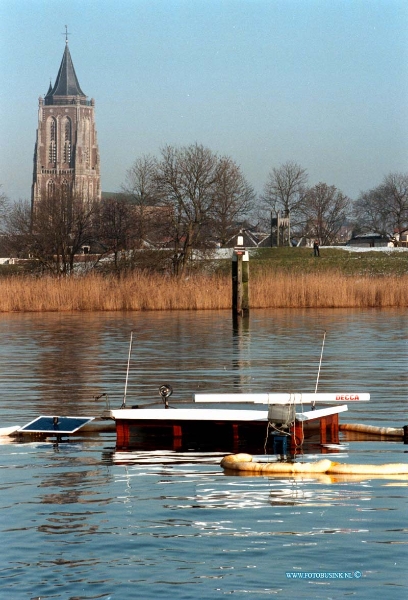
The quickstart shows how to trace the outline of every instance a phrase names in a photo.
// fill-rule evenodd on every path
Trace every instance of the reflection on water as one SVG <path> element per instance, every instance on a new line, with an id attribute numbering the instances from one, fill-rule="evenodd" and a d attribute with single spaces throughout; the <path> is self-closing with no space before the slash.
<path id="1" fill-rule="evenodd" d="M 355 598 L 370 599 L 379 592 L 386 598 L 404 598 L 408 592 L 407 570 L 408 530 L 405 525 L 408 506 L 406 477 L 334 476 L 241 476 L 224 472 L 219 465 L 223 453 L 144 452 L 115 452 L 115 435 L 106 433 L 94 438 L 80 437 L 57 446 L 44 442 L 1 444 L 0 485 L 1 554 L 0 585 L 4 598 L 74 600 L 141 598 L 145 600 L 238 597 Z M 407 422 L 407 325 L 404 311 L 255 311 L 235 329 L 226 313 L 94 314 L 2 315 L 0 319 L 1 409 L 2 426 L 26 423 L 41 414 L 77 414 L 98 416 L 105 399 L 95 402 L 94 397 L 106 391 L 115 407 L 122 402 L 130 330 L 135 340 L 128 391 L 129 404 L 143 404 L 159 398 L 158 387 L 164 382 L 174 386 L 173 402 L 189 401 L 194 391 L 314 391 L 324 328 L 328 332 L 318 389 L 370 391 L 372 402 L 353 405 L 345 419 L 366 424 L 400 426 Z M 407 462 L 407 447 L 398 441 L 350 441 L 343 438 L 333 449 L 337 460 L 360 463 Z M 361 580 L 320 582 L 288 581 L 286 571 L 327 571 L 360 570 Z"/>
<path id="2" fill-rule="evenodd" d="M 171 464 L 188 464 L 195 463 L 214 464 L 219 465 L 220 461 L 225 455 L 225 453 L 219 453 L 209 452 L 203 453 L 170 451 L 168 450 L 163 450 L 143 451 L 132 451 L 128 452 L 112 451 L 104 452 L 104 461 L 111 463 L 124 465 L 141 464 L 153 465 L 158 464 L 162 465 Z"/>
<path id="3" fill-rule="evenodd" d="M 332 582 L 329 595 L 354 593 L 363 598 L 372 597 L 373 590 L 392 584 L 397 576 L 401 589 L 408 589 L 403 580 L 408 531 L 403 524 L 408 505 L 405 487 L 389 488 L 395 480 L 317 475 L 283 476 L 230 476 L 221 470 L 219 454 L 164 452 L 115 452 L 112 438 L 106 437 L 101 446 L 90 443 L 61 444 L 57 449 L 51 444 L 18 444 L 6 446 L 2 472 L 0 514 L 3 518 L 2 536 L 9 544 L 0 573 L 0 585 L 10 598 L 48 597 L 53 598 L 133 598 L 135 584 L 142 598 L 173 597 L 212 597 L 220 589 L 223 595 L 236 594 L 242 589 L 254 589 L 254 597 L 262 596 L 262 590 L 283 589 L 285 598 L 293 592 L 298 597 L 315 597 L 284 581 L 286 570 L 361 570 L 366 581 L 364 589 L 338 587 Z M 372 442 L 347 446 L 351 456 L 357 450 L 361 462 L 369 462 L 379 443 Z M 381 446 L 385 462 L 400 461 L 403 445 L 384 441 Z M 399 548 L 398 557 L 383 548 Z M 249 564 L 255 570 L 252 576 L 247 571 Z M 313 556 L 303 551 L 313 547 Z M 272 574 L 276 585 L 269 586 Z"/>
<path id="4" fill-rule="evenodd" d="M 354 311 L 344 310 L 252 311 L 249 318 L 235 327 L 226 312 L 182 313 L 129 313 L 0 315 L 0 358 L 3 368 L 0 372 L 0 383 L 3 399 L 0 410 L 3 425 L 22 424 L 41 414 L 55 413 L 97 415 L 105 408 L 105 398 L 93 399 L 106 392 L 113 407 L 120 407 L 123 397 L 130 330 L 134 330 L 134 345 L 128 389 L 128 404 L 146 404 L 159 399 L 158 388 L 164 381 L 174 387 L 172 403 L 191 401 L 194 392 L 255 391 L 315 391 L 323 330 L 328 331 L 319 381 L 318 391 L 370 391 L 372 398 L 370 405 L 354 404 L 346 419 L 379 425 L 400 426 L 406 421 L 408 348 L 407 323 L 404 311 Z"/>
<path id="5" fill-rule="evenodd" d="M 132 481 L 147 474 L 168 478 L 172 485 L 182 484 L 182 479 L 188 477 L 190 482 L 195 480 L 197 491 L 193 498 L 188 497 L 187 501 L 194 500 L 195 507 L 208 508 L 253 508 L 267 504 L 273 506 L 357 506 L 357 502 L 371 501 L 371 492 L 385 481 L 389 485 L 390 480 L 408 483 L 408 475 L 385 476 L 359 475 L 330 475 L 322 473 L 304 474 L 258 474 L 225 470 L 221 479 L 219 469 L 212 470 L 210 465 L 219 465 L 222 455 L 215 453 L 180 453 L 172 451 L 148 452 L 132 451 L 134 452 L 111 452 L 105 459 L 123 467 L 125 478 L 120 475 L 120 481 L 127 481 L 126 487 L 132 497 Z M 206 476 L 211 478 L 211 486 L 203 485 L 203 474 L 200 468 L 196 470 L 195 465 L 206 465 Z M 369 462 L 371 453 L 366 451 L 361 462 Z M 316 460 L 317 456 L 304 456 L 306 462 Z M 177 507 L 187 508 L 194 505 L 188 503 Z M 389 454 L 393 454 L 393 445 L 387 448 Z"/>

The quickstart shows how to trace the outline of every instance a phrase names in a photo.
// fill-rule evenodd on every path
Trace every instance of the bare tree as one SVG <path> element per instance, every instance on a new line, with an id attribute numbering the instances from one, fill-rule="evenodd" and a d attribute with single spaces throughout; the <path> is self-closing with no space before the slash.
<path id="1" fill-rule="evenodd" d="M 134 248 L 137 228 L 136 207 L 130 203 L 128 196 L 120 196 L 118 197 L 103 199 L 97 208 L 96 229 L 96 234 L 98 241 L 103 248 L 105 254 L 113 253 L 114 257 L 114 266 L 116 270 L 120 269 L 120 259 L 123 253 Z"/>
<path id="2" fill-rule="evenodd" d="M 4 227 L 4 221 L 7 210 L 9 203 L 7 196 L 1 190 L 2 186 L 0 183 L 0 235 L 3 231 Z"/>
<path id="3" fill-rule="evenodd" d="M 359 197 L 354 203 L 353 208 L 354 230 L 364 233 L 370 232 L 377 233 L 388 238 L 393 227 L 388 208 L 384 202 L 382 190 L 378 187 L 368 191 L 360 193 Z"/>
<path id="4" fill-rule="evenodd" d="M 383 186 L 382 187 L 386 206 L 388 209 L 390 217 L 393 223 L 393 227 L 392 236 L 396 232 L 401 233 L 408 229 L 408 174 L 396 173 L 391 173 L 384 178 Z"/>
<path id="5" fill-rule="evenodd" d="M 347 218 L 351 202 L 349 198 L 343 194 L 334 186 L 329 186 L 324 183 L 320 183 L 307 190 L 300 209 L 306 225 L 305 233 L 310 237 L 318 238 L 321 245 L 327 245 L 334 242 L 339 231 Z"/>
<path id="6" fill-rule="evenodd" d="M 4 243 L 10 256 L 20 258 L 28 258 L 28 249 L 31 243 L 31 202 L 20 200 L 9 207 L 10 208 L 4 219 L 4 227 L 2 232 L 4 237 Z"/>
<path id="7" fill-rule="evenodd" d="M 371 231 L 383 235 L 384 237 L 393 238 L 395 233 L 402 233 L 408 229 L 408 174 L 398 173 L 391 173 L 384 177 L 383 182 L 378 186 L 367 192 L 362 192 L 357 200 L 354 204 L 354 215 L 360 228 L 364 231 Z"/>
<path id="8" fill-rule="evenodd" d="M 212 211 L 211 226 L 212 235 L 219 242 L 224 245 L 236 230 L 237 224 L 245 218 L 253 207 L 255 198 L 255 194 L 253 189 L 246 180 L 237 164 L 230 157 L 223 157 L 218 161 L 216 176 L 216 186 L 215 191 L 216 197 Z"/>
<path id="9" fill-rule="evenodd" d="M 308 179 L 307 171 L 301 167 L 298 163 L 292 161 L 288 161 L 277 168 L 273 168 L 270 172 L 261 197 L 265 209 L 274 214 L 281 212 L 286 217 L 290 215 L 295 221 L 303 201 Z"/>
<path id="10" fill-rule="evenodd" d="M 8 245 L 16 251 L 22 252 L 34 259 L 44 269 L 57 275 L 68 275 L 73 271 L 75 255 L 79 253 L 83 246 L 91 243 L 94 236 L 94 230 L 95 200 L 84 200 L 73 193 L 71 189 L 63 186 L 57 186 L 54 190 L 37 201 L 33 210 L 28 202 L 18 202 L 10 211 L 6 222 Z"/>
<path id="11" fill-rule="evenodd" d="M 134 234 L 137 241 L 138 247 L 141 247 L 155 222 L 156 214 L 150 208 L 157 205 L 159 200 L 159 193 L 157 185 L 157 159 L 149 155 L 145 155 L 135 161 L 131 168 L 127 171 L 125 184 L 121 187 L 123 192 L 135 206 L 135 227 Z"/>
<path id="12" fill-rule="evenodd" d="M 0 207 L 2 208 L 7 204 L 8 200 L 7 196 L 6 195 L 2 190 L 2 184 L 0 184 Z"/>
<path id="13" fill-rule="evenodd" d="M 161 150 L 161 159 L 158 164 L 157 171 L 157 181 L 161 204 L 168 209 L 165 213 L 167 220 L 167 234 L 173 249 L 173 267 L 175 275 L 182 275 L 185 271 L 193 249 L 201 243 L 200 236 L 203 226 L 209 221 L 216 199 L 217 173 L 218 159 L 210 150 L 197 143 L 188 147 L 176 148 L 172 146 L 167 146 Z"/>

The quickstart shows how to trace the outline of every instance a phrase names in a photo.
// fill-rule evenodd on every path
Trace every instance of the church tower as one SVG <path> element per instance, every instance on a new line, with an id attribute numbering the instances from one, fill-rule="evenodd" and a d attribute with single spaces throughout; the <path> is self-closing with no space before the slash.
<path id="1" fill-rule="evenodd" d="M 50 84 L 47 94 L 39 99 L 38 124 L 34 156 L 34 165 L 32 191 L 32 210 L 40 198 L 54 194 L 58 188 L 69 190 L 74 195 L 85 200 L 100 199 L 100 167 L 95 120 L 95 100 L 89 100 L 80 88 L 68 46 L 68 34 L 66 33 L 65 49 L 54 86 Z"/>

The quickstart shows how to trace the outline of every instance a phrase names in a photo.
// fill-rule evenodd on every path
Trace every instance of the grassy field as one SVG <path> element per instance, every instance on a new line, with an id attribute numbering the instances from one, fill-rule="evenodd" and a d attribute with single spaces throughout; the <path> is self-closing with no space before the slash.
<path id="1" fill-rule="evenodd" d="M 318 273 L 337 272 L 349 276 L 389 276 L 393 275 L 398 276 L 408 275 L 408 251 L 390 250 L 357 252 L 334 248 L 324 248 L 320 250 L 320 257 L 314 257 L 312 248 L 293 248 L 285 247 L 283 248 L 267 248 L 251 251 L 250 259 L 251 263 L 251 272 L 256 273 L 262 272 L 279 271 L 294 273 Z"/>
<path id="2" fill-rule="evenodd" d="M 321 249 L 321 257 L 313 257 L 311 250 L 302 248 L 274 248 L 252 251 L 250 258 L 250 308 L 359 308 L 408 307 L 408 252 L 349 252 L 333 249 Z M 159 274 L 135 272 L 125 277 L 93 274 L 85 276 L 55 279 L 47 276 L 36 277 L 30 275 L 6 276 L 3 266 L 0 282 L 0 312 L 56 311 L 185 310 L 231 309 L 231 264 L 229 260 L 207 263 L 188 277 L 179 279 Z"/>

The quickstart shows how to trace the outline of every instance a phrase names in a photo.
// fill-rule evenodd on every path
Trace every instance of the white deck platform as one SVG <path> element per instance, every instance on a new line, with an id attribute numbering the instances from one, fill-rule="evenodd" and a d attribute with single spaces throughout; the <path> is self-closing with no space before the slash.
<path id="1" fill-rule="evenodd" d="M 194 403 L 236 403 L 259 404 L 301 404 L 314 403 L 351 402 L 370 401 L 370 393 L 340 393 L 260 393 L 198 394 L 194 394 Z"/>
<path id="2" fill-rule="evenodd" d="M 264 410 L 221 409 L 179 408 L 168 408 L 146 409 L 141 408 L 137 409 L 125 409 L 111 410 L 110 415 L 116 420 L 147 421 L 171 421 L 175 420 L 180 421 L 231 421 L 235 422 L 268 421 L 268 411 Z"/>
<path id="3" fill-rule="evenodd" d="M 347 405 L 341 405 L 333 407 L 329 407 L 322 409 L 313 410 L 304 412 L 296 413 L 296 420 L 300 422 L 307 421 L 315 419 L 319 419 L 323 417 L 332 415 L 347 411 L 348 409 Z"/>
<path id="4" fill-rule="evenodd" d="M 110 412 L 112 418 L 116 420 L 145 421 L 220 421 L 242 422 L 268 421 L 268 411 L 264 410 L 220 409 L 181 408 L 157 409 L 140 409 L 117 409 Z M 340 405 L 333 407 L 329 407 L 310 411 L 296 412 L 296 421 L 304 421 L 316 419 L 327 416 L 340 413 L 348 410 L 347 405 Z"/>

